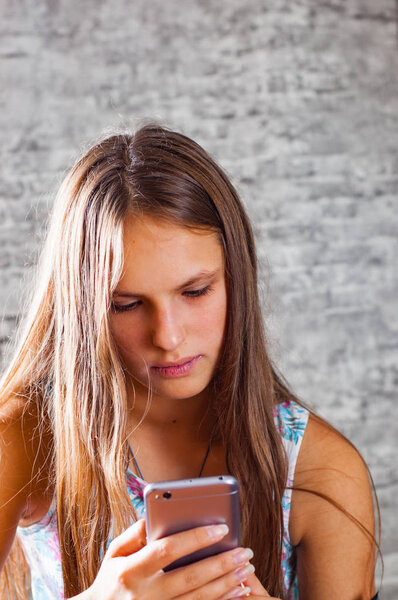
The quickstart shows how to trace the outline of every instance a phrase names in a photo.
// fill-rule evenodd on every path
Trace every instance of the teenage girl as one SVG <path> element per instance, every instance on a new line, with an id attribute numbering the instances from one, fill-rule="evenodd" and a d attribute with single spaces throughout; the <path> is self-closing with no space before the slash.
<path id="1" fill-rule="evenodd" d="M 16 352 L 3 377 L 0 390 L 0 560 L 4 586 L 1 598 L 26 598 L 29 585 L 34 600 L 77 598 L 84 600 L 218 600 L 248 595 L 252 599 L 275 598 L 309 600 L 370 600 L 374 595 L 375 539 L 372 494 L 367 467 L 354 447 L 338 432 L 302 405 L 289 389 L 268 356 L 257 289 L 256 257 L 251 227 L 234 187 L 214 160 L 190 138 L 151 123 L 136 132 L 110 136 L 89 149 L 68 174 L 59 191 L 37 273 L 37 281 Z M 227 474 L 235 475 L 240 485 L 242 547 L 168 573 L 161 570 L 173 560 L 224 537 L 225 526 L 201 527 L 146 544 L 142 492 L 146 482 Z"/>

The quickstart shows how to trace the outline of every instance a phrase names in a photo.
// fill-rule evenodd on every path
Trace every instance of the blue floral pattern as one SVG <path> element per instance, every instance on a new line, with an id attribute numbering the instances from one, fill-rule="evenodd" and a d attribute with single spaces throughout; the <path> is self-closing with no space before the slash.
<path id="1" fill-rule="evenodd" d="M 291 498 L 292 490 L 290 489 L 293 484 L 296 464 L 301 444 L 308 421 L 309 411 L 294 402 L 287 402 L 277 405 L 274 409 L 274 418 L 275 424 L 281 436 L 282 440 L 288 459 L 288 474 L 285 491 L 282 501 L 284 525 L 284 531 L 282 543 L 282 569 L 286 594 L 286 600 L 298 600 L 298 585 L 295 564 L 295 549 L 290 542 L 289 529 L 289 520 L 291 504 Z"/>

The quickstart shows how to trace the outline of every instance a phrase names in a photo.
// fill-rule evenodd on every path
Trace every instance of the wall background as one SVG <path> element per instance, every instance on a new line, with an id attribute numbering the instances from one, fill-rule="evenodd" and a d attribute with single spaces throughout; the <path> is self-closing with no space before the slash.
<path id="1" fill-rule="evenodd" d="M 398 593 L 397 459 L 398 419 L 398 319 L 397 315 L 398 271 L 398 51 L 396 6 L 393 0 L 213 0 L 59 1 L 0 0 L 0 155 L 0 347 L 3 365 L 24 297 L 23 289 L 44 233 L 45 220 L 60 178 L 86 143 L 108 128 L 126 125 L 135 128 L 143 118 L 154 118 L 193 137 L 216 157 L 235 183 L 253 220 L 262 267 L 264 303 L 273 355 L 297 393 L 353 440 L 369 463 L 376 485 L 382 512 L 385 571 L 382 599 L 392 600 Z"/>

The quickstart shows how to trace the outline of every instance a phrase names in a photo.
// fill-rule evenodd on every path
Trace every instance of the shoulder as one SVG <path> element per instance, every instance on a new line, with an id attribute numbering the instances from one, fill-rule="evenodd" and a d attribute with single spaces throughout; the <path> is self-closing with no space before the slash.
<path id="1" fill-rule="evenodd" d="M 335 503 L 339 504 L 344 509 L 355 517 L 364 520 L 366 525 L 370 525 L 370 517 L 373 513 L 373 506 L 368 471 L 366 464 L 357 450 L 347 439 L 334 428 L 317 416 L 310 414 L 297 461 L 294 479 L 294 488 L 292 498 L 292 535 L 296 542 L 300 541 L 306 532 L 306 524 L 311 522 L 314 510 L 321 510 L 327 513 L 336 511 Z M 325 495 L 331 502 L 320 496 Z"/>
<path id="2" fill-rule="evenodd" d="M 357 450 L 345 437 L 320 418 L 311 414 L 302 443 L 296 466 L 293 489 L 290 522 L 290 535 L 292 543 L 299 548 L 299 564 L 311 564 L 313 575 L 319 574 L 323 580 L 326 571 L 336 584 L 344 573 L 354 581 L 355 577 L 365 580 L 365 573 L 358 566 L 359 561 L 368 568 L 370 574 L 369 564 L 372 560 L 374 547 L 371 537 L 374 533 L 374 516 L 372 494 L 367 466 Z"/>
<path id="3" fill-rule="evenodd" d="M 368 481 L 367 467 L 359 452 L 351 442 L 332 426 L 321 418 L 311 413 L 308 419 L 308 423 L 297 465 L 295 481 L 295 486 L 307 485 L 313 482 L 318 486 L 320 482 L 328 480 L 333 486 L 338 480 L 341 484 L 342 479 L 347 478 L 358 483 L 364 480 Z M 322 469 L 327 471 L 322 474 Z"/>
<path id="4" fill-rule="evenodd" d="M 12 398 L 0 407 L 0 426 L 2 434 L 1 441 L 7 448 L 12 440 L 14 442 L 13 447 L 8 449 L 21 454 L 25 457 L 30 457 L 31 449 L 37 449 L 38 444 L 48 439 L 49 432 L 48 421 L 41 410 L 41 404 L 39 400 L 34 398 Z"/>
<path id="5" fill-rule="evenodd" d="M 29 459 L 29 451 L 32 429 L 32 418 L 25 406 L 18 398 L 10 400 L 0 408 L 0 473 L 3 483 L 5 475 L 11 477 L 16 480 L 27 478 Z"/>

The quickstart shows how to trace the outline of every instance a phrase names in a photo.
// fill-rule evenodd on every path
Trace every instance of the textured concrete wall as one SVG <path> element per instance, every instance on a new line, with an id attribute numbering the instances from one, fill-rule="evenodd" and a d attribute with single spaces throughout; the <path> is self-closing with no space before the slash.
<path id="1" fill-rule="evenodd" d="M 44 222 L 61 174 L 86 142 L 114 125 L 136 126 L 141 118 L 155 118 L 192 136 L 217 157 L 239 189 L 254 223 L 262 264 L 264 300 L 272 352 L 298 395 L 344 431 L 365 455 L 375 479 L 383 518 L 383 545 L 386 567 L 383 600 L 395 598 L 398 592 L 397 460 L 398 402 L 397 234 L 398 230 L 398 67 L 396 11 L 394 0 L 184 0 L 56 1 L 1 0 L 0 37 L 0 116 L 1 138 L 0 185 L 0 300 L 3 317 L 0 328 L 3 363 L 6 359 L 6 342 L 12 333 L 23 298 L 23 278 L 28 274 L 44 231 Z"/>

